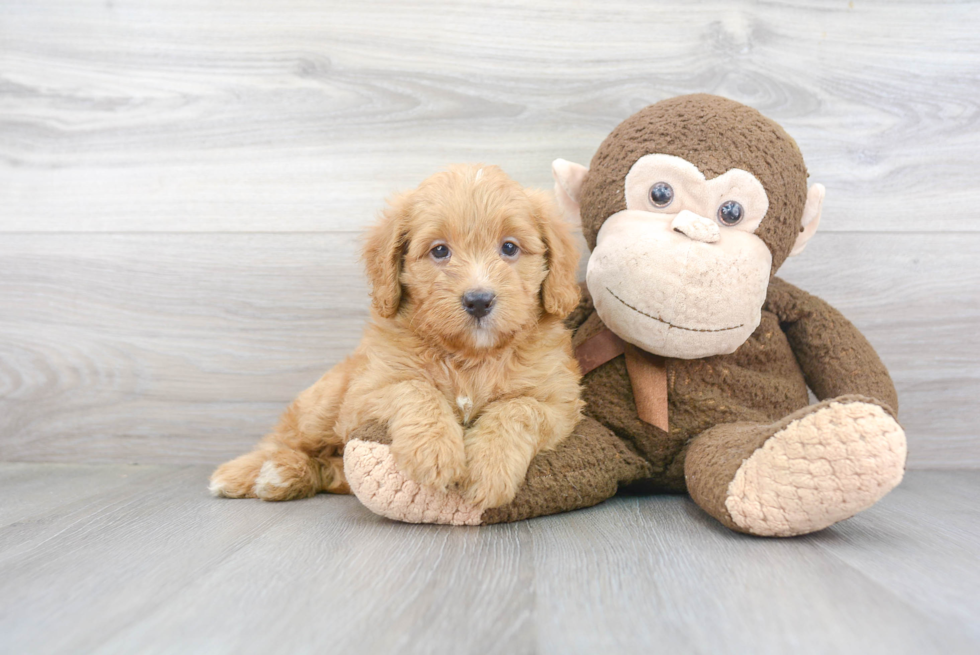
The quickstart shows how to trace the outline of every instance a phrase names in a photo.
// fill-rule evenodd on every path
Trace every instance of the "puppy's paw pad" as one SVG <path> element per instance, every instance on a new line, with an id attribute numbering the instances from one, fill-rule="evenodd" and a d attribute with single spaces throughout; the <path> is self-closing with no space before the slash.
<path id="1" fill-rule="evenodd" d="M 344 452 L 344 472 L 351 490 L 363 505 L 376 514 L 398 521 L 413 523 L 430 523 L 460 525 L 479 525 L 483 510 L 469 503 L 456 491 L 442 491 L 420 485 L 403 474 L 397 467 L 389 446 L 372 442 L 353 440 L 346 445 Z"/>

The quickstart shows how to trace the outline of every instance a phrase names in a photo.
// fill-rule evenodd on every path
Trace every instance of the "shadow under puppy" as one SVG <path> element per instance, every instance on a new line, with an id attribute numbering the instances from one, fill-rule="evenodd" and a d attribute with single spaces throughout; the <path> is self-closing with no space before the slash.
<path id="1" fill-rule="evenodd" d="M 426 179 L 418 188 L 393 199 L 369 234 L 363 255 L 372 288 L 372 319 L 357 350 L 303 393 L 287 408 L 274 432 L 263 439 L 254 451 L 221 465 L 211 476 L 210 491 L 217 496 L 286 500 L 312 496 L 318 492 L 349 493 L 343 470 L 343 448 L 354 429 L 373 422 L 387 426 L 396 467 L 417 483 L 434 489 L 458 488 L 467 502 L 485 509 L 511 502 L 537 452 L 554 447 L 570 434 L 580 417 L 579 369 L 571 349 L 571 336 L 561 321 L 579 304 L 580 290 L 574 278 L 580 254 L 547 194 L 523 188 L 496 167 L 459 165 Z"/>

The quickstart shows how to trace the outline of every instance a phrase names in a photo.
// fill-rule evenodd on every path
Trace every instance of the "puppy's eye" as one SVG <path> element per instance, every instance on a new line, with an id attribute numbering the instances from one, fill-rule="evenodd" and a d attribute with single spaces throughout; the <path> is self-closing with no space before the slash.
<path id="1" fill-rule="evenodd" d="M 434 259 L 439 260 L 445 260 L 449 258 L 451 254 L 450 248 L 444 244 L 440 244 L 430 249 L 430 254 Z"/>
<path id="2" fill-rule="evenodd" d="M 519 246 L 515 243 L 511 241 L 507 241 L 502 244 L 501 249 L 501 254 L 505 257 L 511 258 L 515 257 L 519 254 L 520 250 Z"/>

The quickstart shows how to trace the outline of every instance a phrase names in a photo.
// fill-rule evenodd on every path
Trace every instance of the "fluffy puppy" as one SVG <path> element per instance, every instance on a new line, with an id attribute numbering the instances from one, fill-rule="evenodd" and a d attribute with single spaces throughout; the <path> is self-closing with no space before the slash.
<path id="1" fill-rule="evenodd" d="M 214 495 L 282 500 L 313 496 L 319 491 L 349 493 L 342 466 L 343 447 L 355 429 L 373 420 L 388 425 L 392 453 L 399 470 L 419 483 L 437 488 L 458 487 L 468 501 L 486 509 L 511 502 L 534 455 L 566 439 L 580 418 L 579 372 L 562 319 L 577 306 L 580 291 L 575 279 L 579 255 L 568 230 L 545 194 L 523 188 L 494 166 L 456 166 L 430 177 L 415 190 L 393 199 L 369 234 L 363 254 L 372 288 L 372 319 L 357 350 L 298 397 L 284 413 L 275 431 L 260 442 L 257 449 L 217 468 L 209 486 Z"/>

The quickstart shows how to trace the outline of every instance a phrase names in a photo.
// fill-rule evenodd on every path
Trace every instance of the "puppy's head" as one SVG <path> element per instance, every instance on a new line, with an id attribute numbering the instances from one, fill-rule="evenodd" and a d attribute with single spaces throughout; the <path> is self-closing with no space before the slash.
<path id="1" fill-rule="evenodd" d="M 393 199 L 368 236 L 364 257 L 372 287 L 373 310 L 382 317 L 402 320 L 421 336 L 434 338 L 452 351 L 488 350 L 507 344 L 515 335 L 535 325 L 544 312 L 564 319 L 580 301 L 575 276 L 579 255 L 568 230 L 547 195 L 521 187 L 495 166 L 459 165 L 426 179 L 418 188 Z"/>

